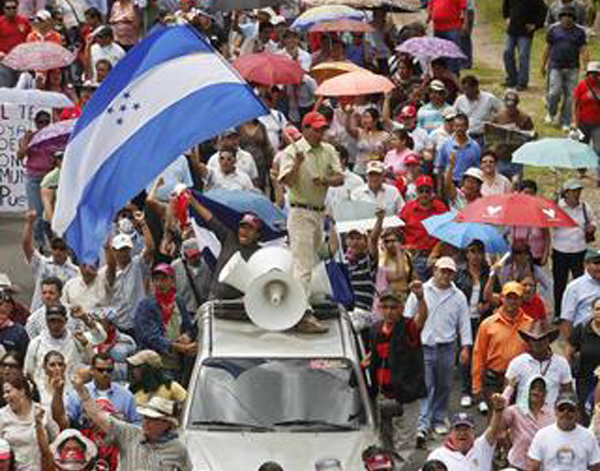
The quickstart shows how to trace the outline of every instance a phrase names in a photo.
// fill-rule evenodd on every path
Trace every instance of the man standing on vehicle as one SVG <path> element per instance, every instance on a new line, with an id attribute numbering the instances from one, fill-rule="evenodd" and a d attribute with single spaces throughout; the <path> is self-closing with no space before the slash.
<path id="1" fill-rule="evenodd" d="M 285 149 L 280 168 L 279 181 L 287 186 L 290 206 L 287 226 L 293 259 L 293 275 L 304 284 L 307 294 L 313 268 L 316 262 L 315 254 L 322 241 L 322 229 L 324 220 L 325 198 L 329 187 L 342 186 L 344 179 L 337 152 L 333 146 L 322 141 L 329 124 L 322 114 L 314 111 L 306 114 L 302 121 L 302 139 L 291 144 Z M 307 312 L 297 327 L 302 331 L 309 333 L 321 333 L 327 331 L 327 327 L 316 320 L 312 314 Z"/>
<path id="2" fill-rule="evenodd" d="M 423 285 L 424 298 L 428 314 L 421 335 L 425 366 L 425 380 L 427 391 L 427 397 L 421 399 L 420 406 L 419 429 L 417 435 L 417 447 L 423 447 L 431 428 L 439 435 L 448 434 L 447 420 L 450 385 L 454 362 L 457 332 L 459 333 L 461 346 L 460 358 L 461 364 L 468 364 L 472 337 L 468 305 L 465 295 L 454 285 L 453 280 L 457 269 L 454 260 L 444 255 L 435 264 L 433 277 Z M 420 311 L 420 301 L 415 293 L 411 293 L 406 303 L 405 316 L 415 318 Z"/>

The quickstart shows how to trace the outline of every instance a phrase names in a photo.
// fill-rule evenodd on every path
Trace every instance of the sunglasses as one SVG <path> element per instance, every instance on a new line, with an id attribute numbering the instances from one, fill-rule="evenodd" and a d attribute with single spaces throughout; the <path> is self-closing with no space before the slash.
<path id="1" fill-rule="evenodd" d="M 100 373 L 106 373 L 110 374 L 114 372 L 114 367 L 103 368 L 99 368 L 97 367 L 94 369 Z"/>
<path id="2" fill-rule="evenodd" d="M 15 363 L 4 362 L 0 365 L 4 368 L 11 369 L 18 369 L 20 368 L 19 364 Z"/>
<path id="3" fill-rule="evenodd" d="M 568 404 L 564 404 L 558 407 L 558 411 L 562 413 L 574 413 L 576 412 L 576 408 L 573 406 Z"/>
<path id="4" fill-rule="evenodd" d="M 417 193 L 433 193 L 433 189 L 429 187 L 422 186 L 422 187 L 417 188 Z"/>

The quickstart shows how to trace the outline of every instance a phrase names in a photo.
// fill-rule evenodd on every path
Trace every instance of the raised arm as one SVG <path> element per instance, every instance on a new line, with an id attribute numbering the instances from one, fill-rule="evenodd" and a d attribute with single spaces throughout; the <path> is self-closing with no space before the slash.
<path id="1" fill-rule="evenodd" d="M 383 222 L 385 215 L 385 209 L 380 208 L 375 211 L 376 221 L 369 235 L 368 242 L 368 246 L 369 252 L 373 258 L 378 256 L 378 244 L 382 231 L 383 226 Z"/>
<path id="2" fill-rule="evenodd" d="M 409 288 L 411 292 L 415 295 L 418 303 L 417 313 L 414 317 L 414 321 L 420 332 L 423 328 L 428 316 L 428 309 L 425 301 L 423 287 L 421 280 L 414 280 L 409 284 Z"/>
<path id="3" fill-rule="evenodd" d="M 85 380 L 86 370 L 78 370 L 72 382 L 73 387 L 81 401 L 84 412 L 91 422 L 106 433 L 110 433 L 113 427 L 109 419 L 109 414 L 105 412 L 91 400 L 91 397 L 88 390 L 85 386 Z"/>
<path id="4" fill-rule="evenodd" d="M 22 249 L 26 259 L 28 263 L 30 263 L 34 253 L 33 240 L 33 225 L 36 218 L 36 214 L 35 210 L 29 210 L 26 216 L 26 222 L 24 228 L 22 239 Z"/>
<path id="5" fill-rule="evenodd" d="M 496 393 L 491 396 L 492 414 L 488 427 L 485 433 L 485 438 L 490 445 L 495 445 L 502 431 L 502 418 L 503 412 L 506 407 L 507 403 L 506 399 L 501 395 Z"/>

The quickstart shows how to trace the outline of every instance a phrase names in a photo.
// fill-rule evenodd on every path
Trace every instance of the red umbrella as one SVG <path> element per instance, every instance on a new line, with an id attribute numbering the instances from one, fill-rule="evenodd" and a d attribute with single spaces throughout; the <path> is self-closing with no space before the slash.
<path id="1" fill-rule="evenodd" d="M 233 62 L 234 66 L 247 81 L 265 85 L 288 84 L 299 84 L 305 72 L 297 62 L 283 55 L 264 52 L 263 53 L 247 54 L 240 57 Z"/>
<path id="2" fill-rule="evenodd" d="M 368 33 L 376 30 L 368 23 L 362 21 L 347 19 L 342 19 L 328 22 L 319 23 L 309 28 L 309 32 L 313 33 L 314 32 L 328 33 L 333 32 L 349 32 Z"/>
<path id="3" fill-rule="evenodd" d="M 552 201 L 543 198 L 532 196 L 522 193 L 511 193 L 500 195 L 494 195 L 482 197 L 467 205 L 463 210 L 459 212 L 455 220 L 459 222 L 475 222 L 506 226 L 537 227 L 571 227 L 576 225 L 572 218 Z"/>

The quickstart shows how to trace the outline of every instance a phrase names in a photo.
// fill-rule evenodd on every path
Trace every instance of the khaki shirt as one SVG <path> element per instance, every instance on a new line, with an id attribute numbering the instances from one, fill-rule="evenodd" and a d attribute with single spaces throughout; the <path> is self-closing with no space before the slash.
<path id="1" fill-rule="evenodd" d="M 343 174 L 337 151 L 333 146 L 327 143 L 322 143 L 314 148 L 303 138 L 285 148 L 281 163 L 279 177 L 280 181 L 292 171 L 296 154 L 302 152 L 306 156 L 299 169 L 299 178 L 294 184 L 288 187 L 288 195 L 290 204 L 301 204 L 319 207 L 323 207 L 327 191 L 327 187 L 315 185 L 312 180 L 316 177 L 330 177 L 336 174 Z"/>

